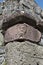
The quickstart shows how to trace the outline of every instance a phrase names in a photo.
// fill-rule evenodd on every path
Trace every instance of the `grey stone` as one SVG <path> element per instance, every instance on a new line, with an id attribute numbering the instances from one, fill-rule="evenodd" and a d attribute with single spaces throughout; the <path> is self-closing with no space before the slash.
<path id="1" fill-rule="evenodd" d="M 0 46 L 4 45 L 4 38 L 2 33 L 0 31 Z"/>
<path id="2" fill-rule="evenodd" d="M 43 65 L 43 47 L 32 43 L 27 41 L 23 42 L 12 42 L 14 43 L 11 42 L 7 44 L 5 48 L 6 50 L 6 59 L 7 65 L 15 65 L 13 64 L 18 65 L 20 64 L 21 65 L 23 64 L 24 65 L 29 65 L 29 64 L 33 65 L 36 64 L 34 65 L 40 64 L 38 65 Z"/>
<path id="3" fill-rule="evenodd" d="M 38 34 L 38 37 L 36 31 L 31 31 L 35 29 L 36 30 L 36 28 L 38 29 L 37 31 L 39 31 L 39 30 L 41 31 L 41 30 L 43 30 L 43 13 L 40 7 L 34 2 L 34 0 L 20 0 L 20 2 L 18 3 L 17 0 L 13 2 L 13 1 L 9 0 L 9 1 L 5 2 L 5 4 L 4 4 L 4 9 L 1 9 L 0 13 L 1 11 L 2 17 L 0 16 L 0 29 L 3 29 L 3 31 L 5 31 L 3 32 L 4 33 L 4 32 L 7 33 L 7 31 L 10 32 L 9 34 L 12 34 L 13 33 L 13 37 L 16 30 L 18 29 L 18 26 L 16 30 L 14 30 L 15 28 L 13 29 L 12 27 L 14 26 L 14 28 L 16 23 L 18 23 L 20 21 L 20 23 L 23 21 L 24 22 L 25 21 L 25 23 L 27 23 L 29 25 L 31 24 L 32 28 L 34 28 L 34 29 L 31 30 L 31 28 L 29 29 L 29 27 L 28 27 L 28 30 L 26 30 L 26 27 L 24 26 L 25 28 L 23 29 L 21 24 L 19 28 L 21 27 L 21 29 L 19 29 L 20 32 L 17 31 L 17 34 L 21 33 L 22 30 L 22 34 L 20 34 L 20 37 L 22 38 L 21 35 L 23 36 L 24 33 L 25 31 L 26 30 L 26 32 L 28 31 L 28 33 L 27 32 L 25 38 L 28 38 L 26 36 L 30 35 L 30 37 L 29 37 L 30 39 L 32 38 L 33 41 L 33 38 L 32 37 L 34 37 L 35 36 L 34 40 L 36 38 L 38 38 L 40 36 L 41 37 L 41 32 L 40 32 L 40 35 Z M 40 42 L 36 44 L 36 42 L 35 43 L 29 42 L 29 40 L 27 42 L 26 39 L 24 41 L 20 41 L 19 42 L 17 40 L 16 41 L 15 40 L 12 42 L 9 41 L 9 43 L 6 44 L 5 42 L 5 47 L 3 48 L 3 46 L 2 45 L 4 44 L 3 37 L 2 33 L 0 32 L 0 65 L 43 65 L 43 39 L 42 38 L 40 38 L 41 39 Z M 30 31 L 33 32 L 31 34 L 35 34 L 31 36 L 29 33 L 30 33 Z M 7 64 L 5 64 L 5 60 L 7 62 Z M 12 30 L 14 30 L 14 33 L 13 32 L 11 32 Z M 9 29 L 11 29 L 11 31 L 8 31 Z M 22 15 L 26 17 L 22 17 Z M 18 17 L 20 15 L 20 18 Z M 1 6 L 3 5 L 2 3 Z M 9 28 L 10 26 L 11 28 Z M 30 30 L 29 32 L 28 30 Z M 4 38 L 6 37 L 4 36 Z M 26 19 L 23 19 L 26 18 Z M 2 23 L 3 23 L 3 26 Z M 9 6 L 7 7 L 7 6 Z M 17 11 L 19 11 L 17 12 Z M 4 12 L 2 13 L 2 12 Z M 13 14 L 15 14 L 13 15 Z M 28 20 L 27 19 L 28 18 Z M 15 21 L 15 20 L 17 20 Z M 40 26 L 40 25 L 42 25 Z M 6 30 L 8 30 L 6 31 Z M 4 61 L 2 62 L 2 61 Z M 13 19 L 13 20 L 12 20 Z M 26 20 L 26 21 L 25 21 Z M 29 24 L 30 23 L 30 24 Z M 3 27 L 3 28 L 2 28 Z M 35 28 L 34 28 L 35 27 Z M 8 36 L 8 35 L 7 35 Z M 11 36 L 11 35 L 10 36 Z M 19 35 L 18 35 L 19 36 Z M 16 38 L 16 37 L 15 37 Z M 31 37 L 31 38 L 30 38 Z M 5 39 L 4 39 L 5 40 Z M 5 57 L 6 56 L 6 57 Z"/>
<path id="4" fill-rule="evenodd" d="M 33 9 L 33 8 L 29 3 L 25 2 L 24 1 L 23 6 L 29 9 Z"/>
<path id="5" fill-rule="evenodd" d="M 41 12 L 41 8 L 37 6 L 37 7 L 34 8 L 34 11 L 38 14 L 42 13 Z"/>
<path id="6" fill-rule="evenodd" d="M 0 64 L 2 64 L 4 60 L 4 57 L 1 57 L 0 60 Z"/>
<path id="7" fill-rule="evenodd" d="M 1 19 L 0 22 L 0 29 L 2 29 L 3 19 Z M 2 16 L 2 18 L 3 18 L 3 17 Z"/>
<path id="8" fill-rule="evenodd" d="M 42 34 L 42 40 L 43 38 L 43 32 Z"/>
<path id="9" fill-rule="evenodd" d="M 4 17 L 2 18 L 7 17 L 11 15 L 11 10 L 9 8 L 8 10 L 6 6 L 5 9 L 4 9 L 2 14 L 3 14 Z"/>
<path id="10" fill-rule="evenodd" d="M 43 39 L 41 39 L 42 40 L 38 43 L 42 46 L 43 46 Z"/>
<path id="11" fill-rule="evenodd" d="M 41 18 L 43 18 L 43 10 L 41 13 Z"/>
<path id="12" fill-rule="evenodd" d="M 0 54 L 4 54 L 5 52 L 5 48 L 0 46 Z"/>
<path id="13" fill-rule="evenodd" d="M 0 65 L 5 65 L 3 64 L 5 60 L 5 47 L 0 46 Z"/>
<path id="14" fill-rule="evenodd" d="M 20 22 L 21 23 L 22 20 L 24 23 L 28 23 L 29 25 L 31 25 L 31 26 L 36 26 L 37 21 L 36 20 L 34 20 L 35 18 L 37 19 L 36 16 L 34 16 L 34 12 L 32 10 L 29 10 L 29 11 L 27 10 L 27 11 L 19 11 L 19 10 L 16 10 L 15 13 L 12 14 L 13 15 L 7 16 L 5 15 L 6 17 L 3 19 L 3 26 L 2 26 L 2 29 L 6 29 L 14 25 L 15 24 Z M 31 20 L 33 20 L 31 21 Z M 12 22 L 14 22 L 12 23 Z M 27 11 L 28 11 L 28 12 Z M 34 17 L 33 16 L 34 16 Z M 27 20 L 27 21 L 26 21 Z M 7 25 L 6 25 L 7 24 Z M 10 25 L 9 25 L 10 24 Z"/>
<path id="15" fill-rule="evenodd" d="M 3 11 L 1 7 L 0 6 L 0 14 L 1 16 Z"/>
<path id="16" fill-rule="evenodd" d="M 25 46 L 25 42 L 24 43 L 22 42 L 22 43 L 19 43 L 19 42 L 13 42 L 14 45 L 12 46 L 12 43 L 9 43 L 6 45 L 6 51 L 8 51 L 8 52 L 5 53 L 7 54 L 7 58 L 6 59 L 9 59 L 7 60 L 8 65 L 14 65 L 14 64 L 16 65 L 17 64 L 19 65 L 20 64 L 20 65 L 23 64 L 23 65 L 25 64 L 27 65 L 30 64 L 32 62 L 32 58 L 31 61 L 29 62 L 29 58 L 31 58 L 28 53 L 30 52 L 31 53 L 31 49 L 29 47 L 25 47 L 28 46 L 27 43 L 26 46 Z M 12 48 L 11 50 L 10 48 Z M 26 50 L 28 50 L 27 52 Z M 31 46 L 32 49 L 32 46 Z M 23 50 L 23 49 L 25 49 Z M 9 54 L 9 53 L 11 53 Z M 10 56 L 8 57 L 8 56 Z M 26 61 L 26 60 L 28 60 Z M 12 47 L 11 46 L 12 46 Z M 15 49 L 14 48 L 15 48 Z M 16 48 L 17 48 L 17 49 Z M 8 50 L 9 50 L 9 51 Z M 13 50 L 13 51 L 12 50 Z M 29 50 L 30 50 L 30 51 Z M 12 51 L 12 52 L 11 51 Z M 10 63 L 9 62 L 10 62 Z M 34 63 L 33 64 L 34 64 Z"/>

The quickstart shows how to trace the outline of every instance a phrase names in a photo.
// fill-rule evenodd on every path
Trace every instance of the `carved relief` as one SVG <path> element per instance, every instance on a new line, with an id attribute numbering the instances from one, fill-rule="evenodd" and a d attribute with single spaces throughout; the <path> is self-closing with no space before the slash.
<path id="1" fill-rule="evenodd" d="M 31 26 L 25 23 L 19 24 L 21 23 L 17 24 L 9 28 L 5 33 L 5 42 L 8 42 L 16 40 L 21 40 L 19 39 L 24 40 L 30 41 L 29 40 L 33 42 L 39 42 L 41 38 L 41 34 L 40 31 L 39 31 Z"/>

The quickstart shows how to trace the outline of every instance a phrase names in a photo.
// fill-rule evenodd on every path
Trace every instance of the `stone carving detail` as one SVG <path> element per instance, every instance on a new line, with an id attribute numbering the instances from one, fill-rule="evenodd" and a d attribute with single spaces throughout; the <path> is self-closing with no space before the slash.
<path id="1" fill-rule="evenodd" d="M 43 65 L 43 10 L 38 6 L 34 0 L 7 0 L 7 1 L 1 4 L 0 5 L 0 10 L 1 8 L 0 13 L 0 31 L 1 29 L 0 35 L 0 39 L 1 37 L 0 42 L 0 65 Z"/>
<path id="2" fill-rule="evenodd" d="M 9 28 L 5 33 L 5 42 L 8 42 L 16 40 L 21 40 L 19 39 L 24 40 L 30 41 L 29 40 L 33 42 L 39 42 L 41 38 L 41 34 L 40 31 L 39 31 L 31 26 L 25 23 L 21 23 L 23 24 L 17 24 Z"/>

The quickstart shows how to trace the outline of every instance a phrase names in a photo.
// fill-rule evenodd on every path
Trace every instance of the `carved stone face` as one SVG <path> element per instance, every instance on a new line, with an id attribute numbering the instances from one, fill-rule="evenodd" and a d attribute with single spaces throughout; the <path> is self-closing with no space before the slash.
<path id="1" fill-rule="evenodd" d="M 43 47 L 42 47 L 38 45 L 37 45 L 39 42 L 41 39 L 41 32 L 39 31 L 43 31 L 43 12 L 39 6 L 35 3 L 34 4 L 34 0 L 18 0 L 18 3 L 17 0 L 14 0 L 14 3 L 13 1 L 9 2 L 9 1 L 6 3 L 4 4 L 6 5 L 4 10 L 3 11 L 3 18 L 1 18 L 5 20 L 1 21 L 2 28 L 4 32 L 3 31 L 5 46 L 5 50 L 7 51 L 3 52 L 4 48 L 2 51 L 1 49 L 2 53 L 0 51 L 0 56 L 2 57 L 2 55 L 5 56 L 6 55 L 5 59 L 6 58 L 5 60 L 7 61 L 7 65 L 43 65 L 42 61 L 43 63 Z M 42 44 L 40 42 L 41 45 L 43 45 L 43 41 Z M 3 60 L 1 61 L 0 62 L 1 64 Z M 0 60 L 3 59 L 1 57 Z M 36 45 L 35 43 L 38 43 Z M 34 44 L 33 43 L 34 41 Z"/>
<path id="2" fill-rule="evenodd" d="M 21 40 L 25 40 L 29 41 L 29 40 L 33 42 L 39 42 L 41 38 L 41 34 L 38 30 L 31 26 L 25 23 L 21 23 L 23 24 L 19 23 L 7 29 L 7 31 L 5 33 L 5 42 L 16 41 L 14 40 L 18 41 L 17 40 L 21 41 L 19 40 L 23 41 Z"/>
<path id="3" fill-rule="evenodd" d="M 22 14 L 23 15 L 19 14 L 18 16 L 16 15 L 17 16 L 13 16 L 7 19 L 7 20 L 8 21 L 3 23 L 3 28 L 5 32 L 4 36 L 5 38 L 5 43 L 7 43 L 5 47 L 6 51 L 6 59 L 7 65 L 32 65 L 30 64 L 35 65 L 33 64 L 37 65 L 36 61 L 33 57 L 32 59 L 31 56 L 34 57 L 35 53 L 39 53 L 34 51 L 34 49 L 35 51 L 37 46 L 35 47 L 34 48 L 35 44 L 34 46 L 33 42 L 36 43 L 40 41 L 41 37 L 41 32 L 37 29 L 35 28 L 36 24 L 36 21 L 34 19 L 30 18 L 30 16 Z M 32 43 L 31 44 L 31 42 L 32 42 Z M 35 61 L 34 62 L 34 60 L 35 60 Z"/>

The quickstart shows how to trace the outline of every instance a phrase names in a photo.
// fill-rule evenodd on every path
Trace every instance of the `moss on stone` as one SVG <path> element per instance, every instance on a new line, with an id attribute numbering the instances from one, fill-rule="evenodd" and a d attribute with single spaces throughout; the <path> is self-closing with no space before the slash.
<path id="1" fill-rule="evenodd" d="M 4 60 L 5 61 L 1 64 L 3 65 L 7 65 L 6 61 Z"/>

